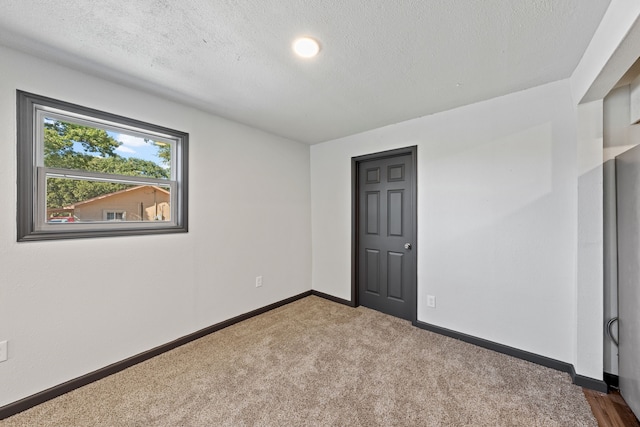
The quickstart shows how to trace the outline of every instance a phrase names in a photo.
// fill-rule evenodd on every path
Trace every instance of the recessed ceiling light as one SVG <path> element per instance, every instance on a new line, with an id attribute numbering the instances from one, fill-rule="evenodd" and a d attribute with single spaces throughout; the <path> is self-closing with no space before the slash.
<path id="1" fill-rule="evenodd" d="M 305 58 L 310 58 L 316 56 L 319 52 L 320 48 L 319 43 L 315 40 L 311 38 L 307 37 L 303 37 L 295 40 L 292 46 L 295 53 L 299 56 Z"/>

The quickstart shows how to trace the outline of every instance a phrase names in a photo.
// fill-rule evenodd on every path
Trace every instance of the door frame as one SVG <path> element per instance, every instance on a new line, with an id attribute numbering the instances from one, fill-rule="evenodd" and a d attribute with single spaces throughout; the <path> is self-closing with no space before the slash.
<path id="1" fill-rule="evenodd" d="M 417 320 L 417 306 L 418 300 L 417 289 L 418 285 L 417 278 L 418 251 L 417 236 L 418 225 L 417 216 L 417 146 L 410 146 L 402 148 L 395 149 L 363 155 L 351 158 L 351 178 L 352 182 L 351 187 L 352 191 L 351 212 L 351 246 L 352 250 L 351 257 L 351 305 L 356 308 L 360 305 L 358 293 L 358 279 L 359 275 L 358 266 L 358 253 L 359 247 L 358 243 L 359 225 L 358 221 L 360 208 L 359 201 L 358 167 L 361 162 L 373 160 L 377 160 L 404 155 L 410 155 L 413 168 L 412 178 L 413 182 L 412 189 L 410 194 L 413 234 L 411 238 L 414 243 L 412 250 L 415 256 L 415 261 L 412 269 L 414 276 L 412 294 L 413 292 L 414 302 L 412 309 L 411 320 L 414 325 Z"/>

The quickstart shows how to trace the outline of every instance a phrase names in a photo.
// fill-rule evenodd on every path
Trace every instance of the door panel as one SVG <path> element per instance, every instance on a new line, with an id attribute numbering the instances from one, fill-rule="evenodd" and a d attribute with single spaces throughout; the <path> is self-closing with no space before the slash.
<path id="1" fill-rule="evenodd" d="M 402 287 L 403 279 L 403 273 L 402 269 L 403 265 L 403 253 L 392 252 L 388 252 L 387 257 L 388 264 L 387 273 L 388 296 L 397 300 L 403 301 L 403 291 Z"/>
<path id="2" fill-rule="evenodd" d="M 380 202 L 379 198 L 380 194 L 376 191 L 377 192 L 368 192 L 366 195 L 367 199 L 366 210 L 366 226 L 367 234 L 372 235 L 379 235 L 380 211 Z"/>
<path id="3" fill-rule="evenodd" d="M 387 207 L 388 211 L 387 215 L 388 221 L 388 232 L 390 236 L 396 236 L 403 237 L 403 232 L 402 228 L 403 222 L 403 190 L 390 190 L 388 193 Z"/>
<path id="4" fill-rule="evenodd" d="M 621 394 L 636 416 L 640 417 L 640 356 L 640 298 L 640 147 L 636 147 L 624 153 L 616 158 L 617 204 L 618 277 L 619 325 L 619 385 Z"/>
<path id="5" fill-rule="evenodd" d="M 414 189 L 414 172 L 411 153 L 396 156 L 358 162 L 357 173 L 358 202 L 357 227 L 358 250 L 357 259 L 358 297 L 360 304 L 398 317 L 412 320 L 415 316 L 416 274 L 415 253 L 414 209 L 412 196 Z M 404 244 L 410 244 L 407 250 Z"/>
<path id="6" fill-rule="evenodd" d="M 366 270 L 365 280 L 366 292 L 376 295 L 379 295 L 380 291 L 380 268 L 379 251 L 366 248 Z"/>

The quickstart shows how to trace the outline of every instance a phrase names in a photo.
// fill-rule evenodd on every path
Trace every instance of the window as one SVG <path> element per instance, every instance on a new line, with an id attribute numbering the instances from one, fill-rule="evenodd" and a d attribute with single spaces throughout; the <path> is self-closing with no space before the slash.
<path id="1" fill-rule="evenodd" d="M 18 217 L 18 241 L 187 232 L 188 134 L 127 118 L 24 92 L 18 90 Z"/>
<path id="2" fill-rule="evenodd" d="M 126 212 L 122 211 L 105 211 L 105 220 L 110 221 L 121 221 L 126 220 Z"/>

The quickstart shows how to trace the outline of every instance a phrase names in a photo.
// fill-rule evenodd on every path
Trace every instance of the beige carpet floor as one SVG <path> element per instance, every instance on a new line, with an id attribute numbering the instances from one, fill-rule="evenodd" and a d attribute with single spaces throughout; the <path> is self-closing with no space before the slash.
<path id="1" fill-rule="evenodd" d="M 550 369 L 413 327 L 409 322 L 361 307 L 354 309 L 315 297 L 309 297 L 232 326 L 2 421 L 0 426 L 384 426 L 598 426 L 580 388 L 572 384 L 568 374 Z"/>

